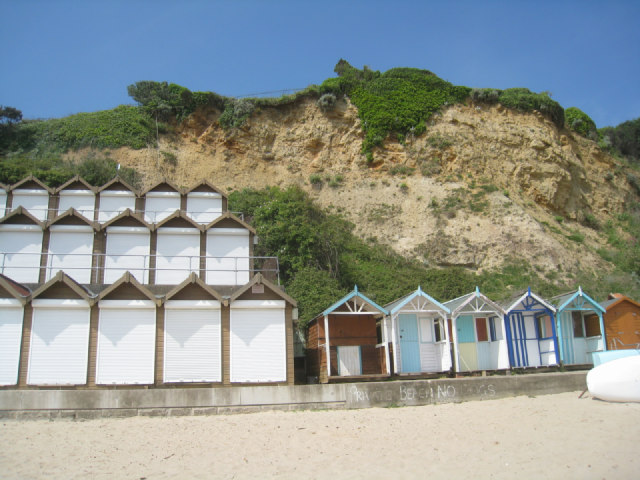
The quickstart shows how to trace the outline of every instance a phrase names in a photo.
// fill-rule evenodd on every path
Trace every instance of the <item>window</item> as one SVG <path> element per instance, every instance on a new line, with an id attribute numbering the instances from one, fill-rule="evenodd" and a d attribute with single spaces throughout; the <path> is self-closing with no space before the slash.
<path id="1" fill-rule="evenodd" d="M 585 336 L 584 331 L 581 312 L 573 311 L 572 313 L 571 311 L 573 323 L 574 338 L 582 338 Z"/>
<path id="2" fill-rule="evenodd" d="M 419 317 L 420 337 L 420 341 L 423 343 L 433 343 L 432 319 L 425 317 Z"/>
<path id="3" fill-rule="evenodd" d="M 496 327 L 499 326 L 499 321 L 498 317 L 490 317 L 489 322 L 490 340 L 493 341 L 491 342 L 501 340 L 501 332 L 499 328 Z"/>
<path id="4" fill-rule="evenodd" d="M 476 326 L 477 340 L 479 342 L 484 342 L 488 341 L 487 318 L 479 317 L 475 319 Z"/>
<path id="5" fill-rule="evenodd" d="M 536 324 L 538 336 L 539 339 L 552 337 L 552 332 L 551 319 L 549 315 L 543 314 L 536 317 Z"/>
<path id="6" fill-rule="evenodd" d="M 445 341 L 445 336 L 443 324 L 441 319 L 435 319 L 433 320 L 434 324 L 434 330 L 435 342 L 440 342 Z"/>
<path id="7" fill-rule="evenodd" d="M 377 344 L 382 344 L 383 342 L 382 326 L 382 322 L 380 321 L 376 323 L 376 328 Z"/>

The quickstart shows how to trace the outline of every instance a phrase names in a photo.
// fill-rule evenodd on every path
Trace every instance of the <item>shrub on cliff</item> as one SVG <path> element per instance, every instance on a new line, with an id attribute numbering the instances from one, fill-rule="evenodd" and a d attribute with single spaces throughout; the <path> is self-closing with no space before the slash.
<path id="1" fill-rule="evenodd" d="M 592 139 L 597 139 L 597 131 L 596 126 L 592 119 L 586 114 L 576 107 L 570 107 L 565 110 L 565 120 L 568 127 L 575 132 L 585 137 Z"/>

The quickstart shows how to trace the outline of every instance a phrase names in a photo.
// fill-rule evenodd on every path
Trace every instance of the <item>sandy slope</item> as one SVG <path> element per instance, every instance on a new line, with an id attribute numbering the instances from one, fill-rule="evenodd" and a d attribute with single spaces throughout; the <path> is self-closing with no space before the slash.
<path id="1" fill-rule="evenodd" d="M 0 428 L 0 469 L 2 478 L 148 478 L 362 478 L 590 478 L 625 479 L 637 478 L 640 467 L 637 442 L 640 422 L 640 404 L 611 404 L 587 398 L 578 399 L 579 391 L 564 394 L 429 406 L 348 411 L 272 412 L 228 416 L 112 419 L 80 422 L 64 421 L 4 421 Z"/>

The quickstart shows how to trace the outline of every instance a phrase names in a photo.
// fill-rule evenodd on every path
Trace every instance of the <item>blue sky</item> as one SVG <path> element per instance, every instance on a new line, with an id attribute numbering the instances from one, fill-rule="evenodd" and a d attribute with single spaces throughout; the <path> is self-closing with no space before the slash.
<path id="1" fill-rule="evenodd" d="M 400 66 L 426 69 L 457 85 L 501 88 L 526 87 L 534 91 L 547 91 L 564 107 L 576 106 L 591 116 L 600 128 L 640 117 L 640 0 L 536 0 L 363 1 L 247 0 L 225 1 L 175 0 L 101 0 L 0 0 L 0 66 L 0 104 L 22 109 L 25 118 L 60 117 L 75 113 L 108 109 L 131 102 L 125 87 L 139 80 L 169 81 L 194 90 L 214 91 L 228 97 L 305 87 L 335 75 L 332 69 L 341 57 L 360 69 L 364 65 L 381 71 Z"/>

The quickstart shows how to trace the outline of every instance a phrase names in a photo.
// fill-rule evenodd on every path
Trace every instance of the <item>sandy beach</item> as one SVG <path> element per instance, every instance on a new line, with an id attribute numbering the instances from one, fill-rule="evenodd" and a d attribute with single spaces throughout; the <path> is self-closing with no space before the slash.
<path id="1" fill-rule="evenodd" d="M 105 478 L 150 479 L 177 478 L 431 478 L 526 478 L 635 479 L 640 471 L 638 436 L 640 432 L 640 404 L 613 404 L 579 396 L 580 391 L 561 394 L 415 407 L 283 412 L 274 411 L 248 414 L 159 418 L 139 417 L 82 421 L 2 421 L 0 432 L 0 476 L 5 479 L 55 478 Z"/>

